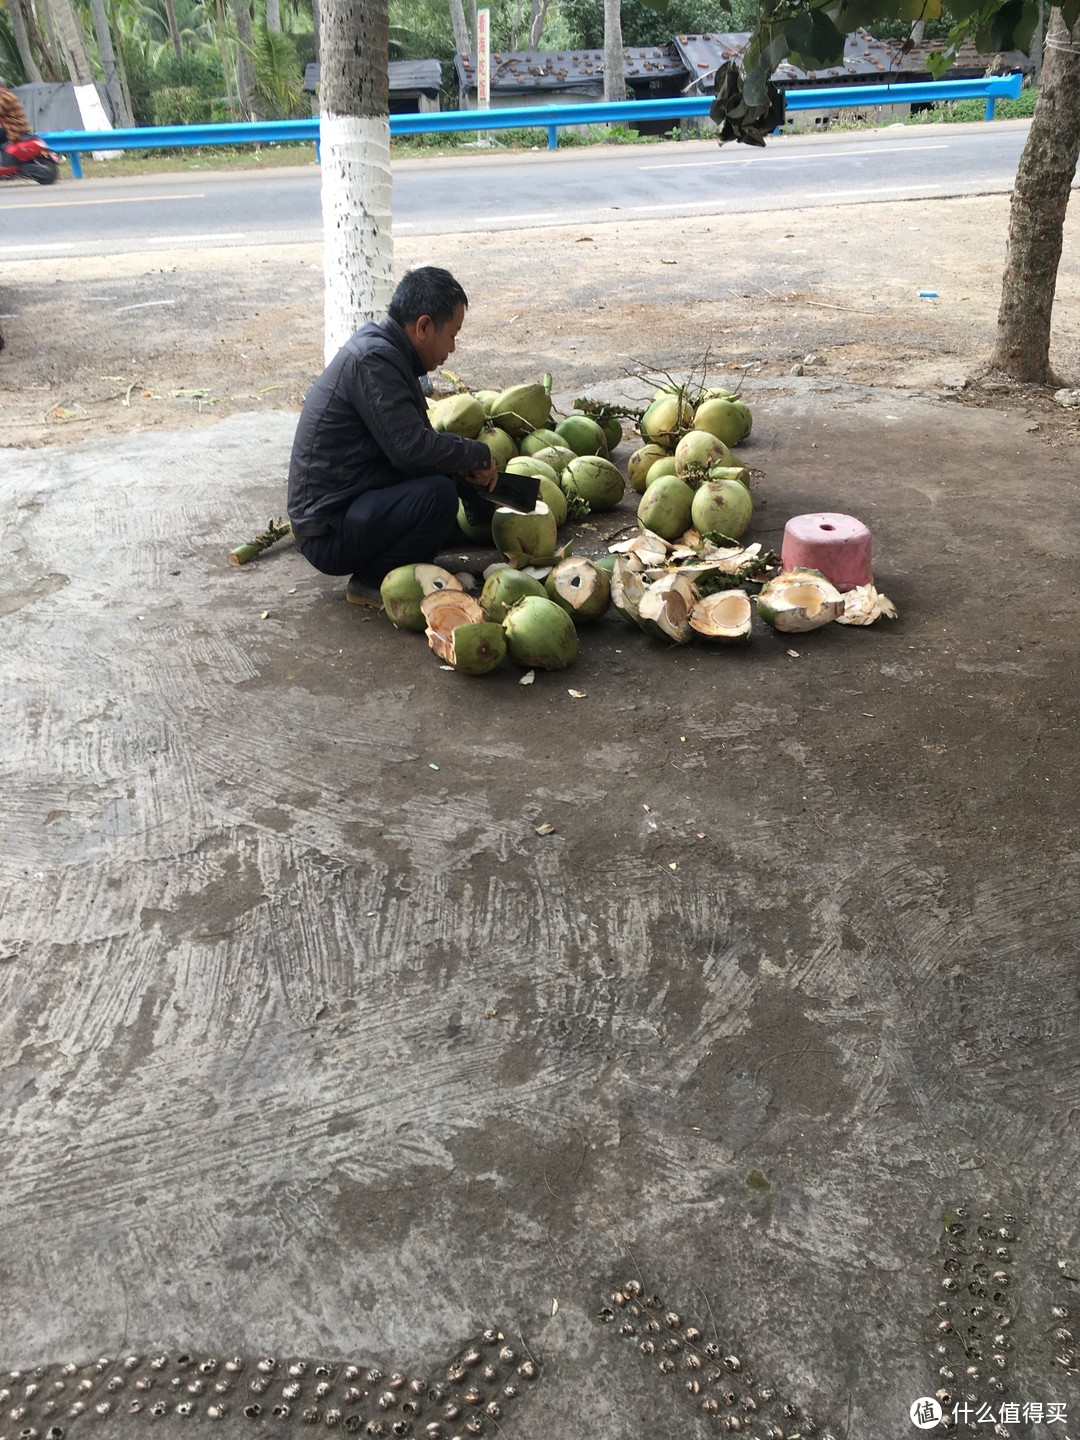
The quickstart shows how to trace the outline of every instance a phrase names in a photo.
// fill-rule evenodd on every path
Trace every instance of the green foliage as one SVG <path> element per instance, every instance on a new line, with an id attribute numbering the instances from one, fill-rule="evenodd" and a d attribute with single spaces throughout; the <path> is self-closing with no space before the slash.
<path id="1" fill-rule="evenodd" d="M 292 39 L 286 34 L 269 30 L 264 23 L 255 28 L 255 42 L 253 58 L 256 89 L 264 101 L 267 118 L 295 118 L 305 110 L 301 71 Z"/>
<path id="2" fill-rule="evenodd" d="M 192 86 L 177 86 L 155 89 L 150 97 L 151 124 L 160 127 L 207 123 L 212 119 L 212 102 L 210 97 L 202 95 Z"/>
<path id="3" fill-rule="evenodd" d="M 967 100 L 935 105 L 932 109 L 917 112 L 907 120 L 906 124 L 963 123 L 983 121 L 985 113 L 985 100 Z M 1034 86 L 1023 90 L 1017 100 L 997 99 L 995 109 L 995 120 L 1028 119 L 1033 116 L 1038 92 Z"/>
<path id="4" fill-rule="evenodd" d="M 0 11 L 0 73 L 7 81 L 10 86 L 17 86 L 25 83 L 25 76 L 19 56 L 9 15 L 4 11 Z"/>
<path id="5" fill-rule="evenodd" d="M 673 0 L 662 13 L 639 0 L 623 0 L 621 14 L 624 46 L 633 47 L 668 43 L 672 35 L 749 30 L 762 13 L 762 5 L 756 0 Z M 559 11 L 572 38 L 567 44 L 580 48 L 603 48 L 603 6 L 595 0 L 560 0 Z"/>

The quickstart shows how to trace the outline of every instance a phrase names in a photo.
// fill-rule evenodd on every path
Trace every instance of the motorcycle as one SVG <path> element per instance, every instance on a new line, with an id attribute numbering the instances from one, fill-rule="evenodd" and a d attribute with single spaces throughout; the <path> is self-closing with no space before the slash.
<path id="1" fill-rule="evenodd" d="M 58 179 L 61 157 L 47 149 L 43 141 L 37 135 L 29 135 L 0 147 L 0 180 L 7 180 L 21 176 L 45 185 L 53 184 Z"/>

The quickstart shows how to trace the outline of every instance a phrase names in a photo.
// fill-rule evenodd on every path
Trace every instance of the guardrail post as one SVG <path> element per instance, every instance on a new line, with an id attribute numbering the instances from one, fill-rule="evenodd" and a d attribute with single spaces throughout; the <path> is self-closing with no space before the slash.
<path id="1" fill-rule="evenodd" d="M 80 154 L 77 152 L 72 152 L 66 155 L 71 165 L 73 178 L 83 178 L 83 173 Z"/>
<path id="2" fill-rule="evenodd" d="M 558 148 L 558 139 L 557 126 L 553 124 L 548 126 L 548 132 L 547 149 L 553 150 Z"/>
<path id="3" fill-rule="evenodd" d="M 995 113 L 996 99 L 993 95 L 987 98 L 984 117 L 986 121 L 990 121 L 994 119 Z"/>

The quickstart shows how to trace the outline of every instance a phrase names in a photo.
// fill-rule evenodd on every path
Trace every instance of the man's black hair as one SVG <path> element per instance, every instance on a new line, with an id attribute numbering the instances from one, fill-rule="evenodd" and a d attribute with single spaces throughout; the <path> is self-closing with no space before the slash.
<path id="1" fill-rule="evenodd" d="M 468 298 L 462 287 L 447 270 L 426 265 L 409 271 L 396 287 L 388 307 L 388 315 L 404 327 L 415 321 L 427 314 L 438 328 L 453 319 L 458 306 L 468 307 Z"/>

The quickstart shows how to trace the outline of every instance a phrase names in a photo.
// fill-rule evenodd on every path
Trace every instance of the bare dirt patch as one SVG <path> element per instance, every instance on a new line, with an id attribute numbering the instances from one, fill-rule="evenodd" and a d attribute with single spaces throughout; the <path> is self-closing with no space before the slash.
<path id="1" fill-rule="evenodd" d="M 453 367 L 472 384 L 499 386 L 551 370 L 561 391 L 612 378 L 642 365 L 680 371 L 709 351 L 717 363 L 775 379 L 798 365 L 836 380 L 952 392 L 985 361 L 992 344 L 1008 224 L 1008 196 L 590 226 L 405 239 L 397 244 L 397 266 L 441 262 L 459 274 L 474 301 Z M 319 246 L 290 245 L 10 263 L 0 297 L 8 346 L 0 360 L 0 444 L 33 446 L 109 433 L 199 425 L 238 411 L 297 408 L 322 363 L 322 272 Z M 1055 364 L 1063 375 L 1080 375 L 1080 222 L 1073 215 L 1067 228 L 1055 316 Z M 1047 432 L 1073 439 L 1078 425 L 1043 393 L 976 390 L 964 396 L 1000 408 L 1030 407 Z"/>

